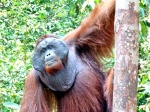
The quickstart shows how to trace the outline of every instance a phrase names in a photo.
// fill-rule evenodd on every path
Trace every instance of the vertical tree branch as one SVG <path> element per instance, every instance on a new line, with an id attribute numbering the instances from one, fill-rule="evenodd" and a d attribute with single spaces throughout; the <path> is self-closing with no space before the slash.
<path id="1" fill-rule="evenodd" d="M 138 29 L 139 31 L 138 25 L 139 21 L 138 12 L 138 7 L 139 1 L 137 0 L 116 0 L 116 6 L 115 25 L 115 61 L 114 74 L 115 72 L 114 81 L 114 85 L 113 104 L 113 112 L 136 112 L 137 98 L 137 88 L 138 60 Z"/>

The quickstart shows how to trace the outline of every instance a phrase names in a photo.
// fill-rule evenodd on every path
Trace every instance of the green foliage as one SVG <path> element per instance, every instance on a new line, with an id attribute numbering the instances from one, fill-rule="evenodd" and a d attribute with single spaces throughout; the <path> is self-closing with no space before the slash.
<path id="1" fill-rule="evenodd" d="M 26 76 L 32 67 L 31 56 L 32 58 L 32 52 L 37 38 L 42 35 L 50 33 L 56 34 L 57 36 L 61 37 L 71 30 L 77 27 L 80 23 L 82 19 L 86 17 L 86 16 L 92 8 L 92 7 L 88 1 L 80 0 L 30 0 L 1 0 L 0 3 L 0 112 L 16 112 L 18 111 L 21 98 L 22 98 L 23 92 L 24 83 Z M 140 46 L 140 59 L 141 69 L 139 73 L 139 77 L 138 100 L 138 112 L 146 112 L 150 107 L 150 90 L 148 86 L 150 85 L 150 37 L 147 36 L 150 29 L 149 13 L 147 12 L 150 10 L 148 6 L 150 6 L 149 0 L 140 0 L 140 40 L 139 38 Z M 109 67 L 113 65 L 114 61 L 111 59 L 107 59 L 108 64 L 106 65 Z M 101 0 L 94 0 L 90 3 L 97 3 Z"/>
<path id="2" fill-rule="evenodd" d="M 138 88 L 138 111 L 141 112 L 149 112 L 150 110 L 150 79 L 150 20 L 149 22 L 150 16 L 150 2 L 147 0 L 141 0 L 140 5 L 140 30 L 139 47 L 139 52 L 140 60 L 139 58 L 140 69 L 139 73 Z"/>

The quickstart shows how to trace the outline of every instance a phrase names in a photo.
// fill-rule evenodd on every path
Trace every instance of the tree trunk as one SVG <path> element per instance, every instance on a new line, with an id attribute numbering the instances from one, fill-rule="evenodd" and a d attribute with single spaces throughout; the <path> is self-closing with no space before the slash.
<path id="1" fill-rule="evenodd" d="M 115 54 L 114 79 L 114 84 L 113 103 L 113 112 L 136 112 L 137 102 L 137 92 L 138 64 L 138 33 L 139 27 L 138 29 L 139 19 L 138 12 L 139 6 L 138 8 L 139 1 L 137 0 L 116 0 L 116 6 L 115 25 Z"/>

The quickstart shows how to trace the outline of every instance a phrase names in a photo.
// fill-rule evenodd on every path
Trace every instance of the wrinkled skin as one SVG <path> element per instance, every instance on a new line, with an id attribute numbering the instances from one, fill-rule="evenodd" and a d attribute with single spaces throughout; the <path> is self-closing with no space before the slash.
<path id="1" fill-rule="evenodd" d="M 73 70 L 71 71 L 65 70 L 68 65 L 70 65 L 69 63 L 71 63 L 71 59 L 68 63 L 68 58 L 69 50 L 67 46 L 64 42 L 59 39 L 50 37 L 45 39 L 37 45 L 34 51 L 33 60 L 33 65 L 35 70 L 40 71 L 43 75 L 40 74 L 39 76 L 40 78 L 44 83 L 47 86 L 52 90 L 55 91 L 66 91 L 73 85 L 75 78 L 76 74 L 73 74 L 69 73 L 75 71 Z"/>

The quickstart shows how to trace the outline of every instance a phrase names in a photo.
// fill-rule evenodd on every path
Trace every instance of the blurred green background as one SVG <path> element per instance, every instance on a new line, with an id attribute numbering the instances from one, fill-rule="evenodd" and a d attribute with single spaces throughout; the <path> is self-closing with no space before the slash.
<path id="1" fill-rule="evenodd" d="M 64 36 L 64 35 L 78 26 L 81 22 L 89 13 L 95 5 L 99 3 L 99 0 L 0 0 L 0 112 L 18 112 L 19 108 L 19 104 L 22 97 L 23 93 L 24 82 L 27 74 L 32 69 L 32 65 L 31 60 L 33 49 L 36 41 L 38 37 L 47 34 L 52 33 L 60 37 Z M 140 6 L 139 10 L 140 14 L 139 45 L 140 46 L 139 51 L 140 54 L 139 61 L 141 68 L 139 72 L 138 87 L 138 112 L 150 112 L 150 4 L 149 0 L 140 0 Z M 113 57 L 107 60 L 106 58 L 105 67 L 109 68 L 113 65 L 114 61 Z"/>

